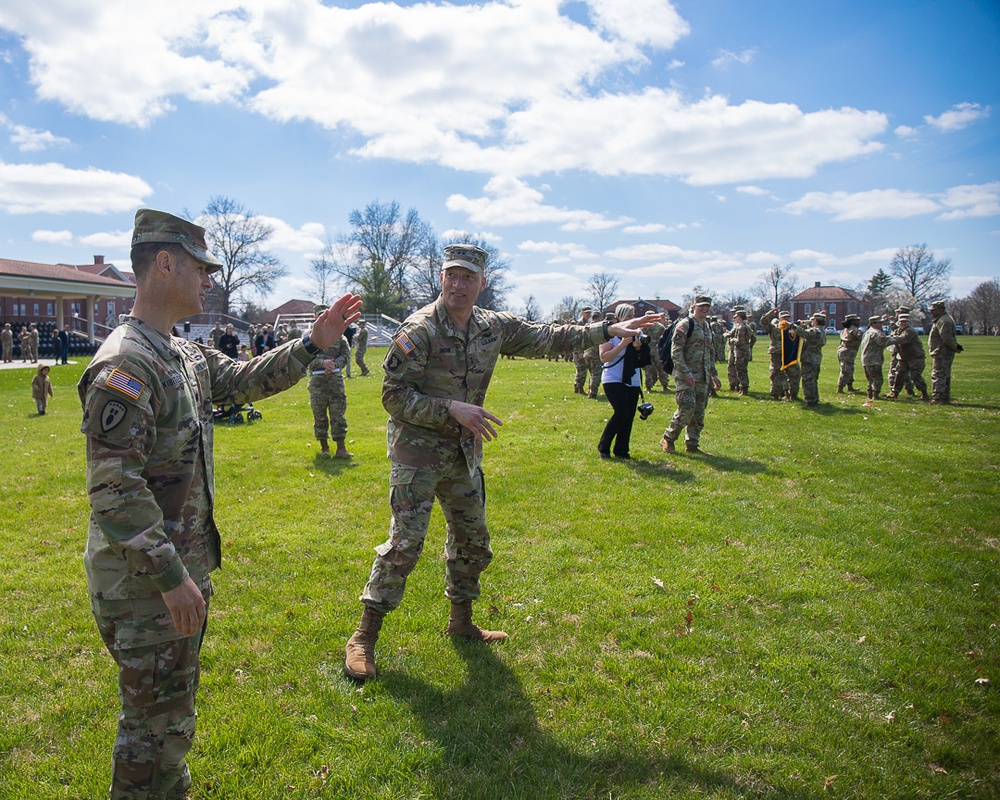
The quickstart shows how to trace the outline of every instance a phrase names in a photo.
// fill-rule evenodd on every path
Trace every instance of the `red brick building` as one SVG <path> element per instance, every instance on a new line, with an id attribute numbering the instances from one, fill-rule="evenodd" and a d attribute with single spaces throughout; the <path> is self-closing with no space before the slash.
<path id="1" fill-rule="evenodd" d="M 791 314 L 793 320 L 808 320 L 813 313 L 821 311 L 827 315 L 827 326 L 841 329 L 844 317 L 849 314 L 857 314 L 861 316 L 864 310 L 862 300 L 851 291 L 840 287 L 822 286 L 818 280 L 812 288 L 807 289 L 794 296 L 791 301 Z"/>

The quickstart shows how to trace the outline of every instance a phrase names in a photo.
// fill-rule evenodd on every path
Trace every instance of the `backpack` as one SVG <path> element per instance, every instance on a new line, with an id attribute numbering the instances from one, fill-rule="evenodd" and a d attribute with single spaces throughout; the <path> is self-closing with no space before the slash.
<path id="1" fill-rule="evenodd" d="M 672 342 L 675 328 L 678 323 L 687 317 L 677 317 L 665 330 L 661 335 L 657 345 L 658 355 L 660 363 L 665 371 L 669 374 L 673 373 L 674 364 L 672 356 Z M 689 339 L 693 331 L 693 325 L 689 325 L 687 331 L 687 337 Z"/>

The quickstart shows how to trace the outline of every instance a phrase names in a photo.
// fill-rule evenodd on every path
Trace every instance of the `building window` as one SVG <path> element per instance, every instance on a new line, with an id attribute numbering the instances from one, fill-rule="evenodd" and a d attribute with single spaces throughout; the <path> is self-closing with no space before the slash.
<path id="1" fill-rule="evenodd" d="M 805 303 L 803 307 L 803 313 L 805 317 L 806 317 L 810 316 L 811 310 L 811 304 L 809 303 Z"/>
<path id="2" fill-rule="evenodd" d="M 107 316 L 115 316 L 115 301 L 111 301 L 107 301 Z"/>
<path id="3" fill-rule="evenodd" d="M 38 303 L 34 303 L 33 306 L 33 316 L 37 317 L 38 316 L 40 315 L 40 304 Z"/>
<path id="4" fill-rule="evenodd" d="M 829 306 L 829 314 L 831 315 L 835 315 L 836 313 L 836 304 L 834 303 L 830 303 Z"/>
<path id="5" fill-rule="evenodd" d="M 71 302 L 71 313 L 73 316 L 80 317 L 80 302 Z"/>
<path id="6" fill-rule="evenodd" d="M 47 305 L 47 310 L 46 312 L 47 316 L 54 316 L 55 311 L 54 310 L 54 303 L 50 302 Z"/>

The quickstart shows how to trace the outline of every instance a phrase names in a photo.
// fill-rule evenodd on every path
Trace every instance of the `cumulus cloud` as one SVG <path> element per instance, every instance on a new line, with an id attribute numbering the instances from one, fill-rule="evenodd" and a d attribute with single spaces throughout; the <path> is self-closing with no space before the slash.
<path id="1" fill-rule="evenodd" d="M 4 114 L 0 112 L 0 125 L 10 130 L 10 141 L 22 152 L 35 152 L 44 150 L 54 146 L 59 146 L 69 144 L 69 140 L 63 137 L 56 136 L 49 131 L 42 131 L 30 128 L 13 122 Z"/>
<path id="2" fill-rule="evenodd" d="M 152 188 L 139 177 L 98 169 L 73 169 L 57 163 L 33 164 L 11 164 L 0 161 L 0 209 L 13 214 L 85 212 L 94 213 L 122 212 L 143 205 L 146 197 L 152 194 Z"/>
<path id="3" fill-rule="evenodd" d="M 32 241 L 53 244 L 71 244 L 74 239 L 72 232 L 68 230 L 55 231 L 43 230 L 37 230 L 32 233 Z"/>
<path id="4" fill-rule="evenodd" d="M 927 124 L 943 132 L 952 132 L 960 130 L 976 122 L 989 116 L 990 109 L 977 103 L 964 102 L 954 106 L 949 110 L 936 117 L 927 114 L 924 119 Z"/>
<path id="5" fill-rule="evenodd" d="M 711 62 L 714 67 L 721 68 L 725 68 L 733 64 L 741 64 L 745 65 L 751 63 L 755 57 L 756 49 L 750 48 L 738 53 L 723 49 L 719 51 L 719 55 Z"/>
<path id="6" fill-rule="evenodd" d="M 583 210 L 566 209 L 544 204 L 544 194 L 516 177 L 493 177 L 484 187 L 485 197 L 469 198 L 461 194 L 450 195 L 445 204 L 449 210 L 467 214 L 473 223 L 500 226 L 518 225 L 543 222 L 556 224 L 564 231 L 595 231 L 618 227 L 633 220 L 624 216 L 613 220 L 601 214 Z"/>
<path id="7" fill-rule="evenodd" d="M 30 57 L 32 74 L 39 96 L 96 119 L 144 127 L 171 110 L 180 97 L 198 103 L 234 103 L 277 121 L 306 120 L 339 132 L 355 144 L 353 154 L 522 178 L 560 170 L 582 170 L 604 175 L 643 174 L 677 178 L 696 185 L 808 176 L 825 164 L 880 151 L 883 146 L 875 140 L 889 125 L 883 114 L 849 108 L 806 111 L 792 104 L 748 101 L 735 106 L 719 95 L 691 102 L 679 92 L 649 85 L 623 89 L 615 77 L 626 69 L 639 76 L 655 51 L 669 50 L 690 28 L 668 0 L 586 0 L 592 24 L 581 24 L 566 14 L 561 0 L 496 0 L 467 5 L 427 2 L 406 5 L 369 2 L 350 9 L 325 5 L 319 0 L 260 0 L 252 5 L 232 0 L 177 0 L 170 4 L 142 4 L 143 24 L 135 24 L 135 4 L 129 0 L 56 0 L 9 5 L 0 12 L 0 26 L 16 33 Z M 721 54 L 723 63 L 749 63 L 755 51 Z"/>
<path id="8" fill-rule="evenodd" d="M 828 213 L 836 221 L 861 220 L 888 218 L 900 219 L 940 212 L 936 219 L 946 221 L 975 217 L 1000 215 L 1000 181 L 986 184 L 958 186 L 941 193 L 925 193 L 892 189 L 849 193 L 844 191 L 832 192 L 809 192 L 798 200 L 784 205 L 784 210 L 792 214 L 800 215 L 809 212 Z"/>
<path id="9" fill-rule="evenodd" d="M 992 182 L 987 184 L 975 185 L 967 185 L 954 187 L 945 192 L 941 199 L 941 205 L 950 210 L 940 215 L 938 219 L 948 221 L 977 217 L 994 216 L 1000 214 L 1000 182 Z"/>

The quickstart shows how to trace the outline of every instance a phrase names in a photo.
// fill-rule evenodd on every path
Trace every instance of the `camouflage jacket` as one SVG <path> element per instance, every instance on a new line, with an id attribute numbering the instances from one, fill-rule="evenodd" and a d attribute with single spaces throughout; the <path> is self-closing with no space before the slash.
<path id="1" fill-rule="evenodd" d="M 482 406 L 499 355 L 543 356 L 551 352 L 566 353 L 605 341 L 602 322 L 586 326 L 528 323 L 506 312 L 496 312 L 475 307 L 466 332 L 456 329 L 440 299 L 408 316 L 398 329 L 383 363 L 382 404 L 390 416 L 387 427 L 388 456 L 396 463 L 436 470 L 450 466 L 461 451 L 471 474 L 477 470 L 482 460 L 482 445 L 469 430 L 459 425 L 448 413 L 453 399 Z"/>
<path id="2" fill-rule="evenodd" d="M 928 340 L 928 349 L 932 356 L 941 351 L 949 350 L 957 353 L 958 342 L 956 336 L 956 325 L 950 314 L 944 313 L 937 317 L 932 324 Z"/>
<path id="3" fill-rule="evenodd" d="M 180 585 L 189 575 L 203 590 L 209 586 L 209 575 L 221 562 L 220 536 L 214 520 L 213 405 L 250 402 L 288 388 L 303 376 L 310 358 L 301 342 L 293 342 L 249 362 L 235 362 L 219 351 L 176 337 L 166 336 L 140 320 L 126 315 L 101 347 L 77 385 L 83 408 L 82 432 L 87 436 L 87 484 L 91 513 L 85 561 L 90 592 L 95 599 L 126 599 L 150 597 Z"/>
<path id="4" fill-rule="evenodd" d="M 359 355 L 365 353 L 367 349 L 368 337 L 367 325 L 365 328 L 359 328 L 358 332 L 355 336 L 355 349 Z"/>
<path id="5" fill-rule="evenodd" d="M 896 333 L 895 337 L 896 341 L 896 353 L 898 358 L 903 361 L 908 362 L 924 361 L 926 357 L 923 347 L 918 334 L 912 326 L 908 325 Z"/>
<path id="6" fill-rule="evenodd" d="M 674 364 L 673 377 L 678 384 L 685 381 L 688 376 L 694 376 L 696 383 L 705 383 L 718 374 L 715 364 L 715 343 L 709 322 L 699 323 L 690 316 L 681 319 L 676 323 L 671 344 L 671 354 Z M 690 326 L 694 327 L 688 336 L 688 331 Z"/>
<path id="7" fill-rule="evenodd" d="M 863 335 L 857 327 L 851 326 L 842 330 L 840 334 L 840 343 L 837 350 L 838 354 L 846 352 L 851 352 L 856 355 L 859 349 Z"/>
<path id="8" fill-rule="evenodd" d="M 725 332 L 723 335 L 728 341 L 729 348 L 738 354 L 747 357 L 750 355 L 750 351 L 754 335 L 749 325 L 745 323 L 736 323 L 731 330 Z"/>
<path id="9" fill-rule="evenodd" d="M 344 382 L 343 373 L 339 371 L 326 373 L 324 369 L 324 361 L 329 359 L 335 361 L 338 370 L 344 370 L 349 362 L 350 358 L 350 347 L 345 337 L 342 336 L 339 341 L 312 357 L 308 367 L 310 376 L 308 385 L 310 389 L 334 388 L 342 386 Z"/>
<path id="10" fill-rule="evenodd" d="M 779 325 L 780 320 L 773 311 L 767 311 L 761 318 L 760 325 L 769 336 L 769 340 L 768 354 L 780 354 L 782 351 L 782 342 L 783 332 Z"/>
<path id="11" fill-rule="evenodd" d="M 802 342 L 799 357 L 800 364 L 820 365 L 822 361 L 822 349 L 826 343 L 826 331 L 821 327 L 809 325 L 805 326 L 795 326 L 801 338 Z"/>
<path id="12" fill-rule="evenodd" d="M 860 350 L 863 367 L 881 367 L 884 362 L 884 350 L 888 344 L 895 344 L 895 338 L 887 335 L 880 329 L 874 325 L 869 327 L 863 336 Z"/>

